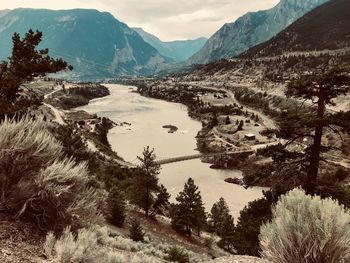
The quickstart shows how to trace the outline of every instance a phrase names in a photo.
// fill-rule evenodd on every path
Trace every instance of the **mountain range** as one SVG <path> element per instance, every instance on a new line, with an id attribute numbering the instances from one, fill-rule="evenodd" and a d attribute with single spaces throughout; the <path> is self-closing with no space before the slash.
<path id="1" fill-rule="evenodd" d="M 181 62 L 186 60 L 201 49 L 204 45 L 208 39 L 204 37 L 192 40 L 181 40 L 164 42 L 157 37 L 145 31 L 141 28 L 132 28 L 137 32 L 138 32 L 143 39 L 148 43 L 158 50 L 160 54 L 166 57 L 170 58 L 176 62 Z"/>
<path id="2" fill-rule="evenodd" d="M 16 9 L 11 11 L 7 10 L 0 12 L 0 59 L 6 59 L 9 55 L 12 47 L 11 42 L 11 37 L 15 31 L 22 35 L 31 28 L 43 32 L 43 40 L 40 46 L 49 48 L 50 54 L 56 57 L 61 57 L 70 63 L 76 69 L 67 77 L 81 79 L 94 79 L 127 75 L 131 76 L 152 74 L 161 68 L 166 63 L 172 62 L 172 60 L 163 56 L 153 47 L 144 41 L 142 37 L 135 31 L 115 18 L 110 13 L 84 9 L 62 10 L 57 11 L 41 9 Z"/>
<path id="3" fill-rule="evenodd" d="M 329 0 L 282 0 L 274 8 L 263 11 L 248 13 L 238 19 L 233 23 L 226 24 L 208 40 L 204 38 L 189 40 L 165 42 L 139 28 L 131 28 L 114 17 L 110 13 L 84 9 L 62 10 L 28 9 L 0 10 L 0 60 L 5 59 L 11 54 L 11 38 L 14 32 L 19 32 L 22 36 L 30 28 L 39 30 L 43 32 L 43 40 L 40 47 L 49 48 L 50 54 L 56 57 L 61 57 L 73 65 L 74 71 L 63 77 L 74 79 L 92 80 L 118 77 L 123 76 L 144 76 L 151 75 L 161 72 L 169 72 L 179 70 L 185 65 L 204 64 L 224 58 L 229 58 L 244 53 L 242 56 L 254 56 L 258 54 L 275 54 L 281 51 L 276 46 L 291 50 L 310 49 L 330 43 L 329 39 L 339 39 L 338 46 L 349 41 L 347 23 L 342 24 L 347 15 L 349 8 L 339 9 L 328 15 L 317 17 L 318 11 L 308 13 Z M 329 8 L 335 2 L 340 0 L 331 0 L 324 8 Z M 296 29 L 280 32 L 292 24 Z M 295 30 L 302 33 L 298 35 L 292 35 Z M 335 18 L 345 18 L 337 23 Z M 350 0 L 342 0 L 345 6 Z M 334 48 L 333 44 L 329 44 L 328 48 Z M 263 43 L 271 39 L 272 42 Z"/>
<path id="4" fill-rule="evenodd" d="M 330 52 L 336 50 L 340 51 L 346 49 L 350 51 L 350 0 L 333 0 L 316 8 L 285 29 L 270 40 L 254 47 L 241 55 L 242 58 L 269 57 L 280 55 L 293 52 L 309 52 L 322 51 L 326 50 Z"/>
<path id="5" fill-rule="evenodd" d="M 213 35 L 207 42 L 200 51 L 193 55 L 187 62 L 187 64 L 204 64 L 221 59 L 226 59 L 238 55 L 243 52 L 256 45 L 264 42 L 270 39 L 298 19 L 316 7 L 328 1 L 329 0 L 281 0 L 276 6 L 268 10 L 255 12 L 251 12 L 237 19 L 235 22 L 226 24 Z"/>

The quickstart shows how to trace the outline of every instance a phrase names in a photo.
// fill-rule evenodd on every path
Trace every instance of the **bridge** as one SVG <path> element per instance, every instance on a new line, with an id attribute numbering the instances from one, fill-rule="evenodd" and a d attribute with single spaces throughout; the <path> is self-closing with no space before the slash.
<path id="1" fill-rule="evenodd" d="M 156 161 L 157 164 L 162 165 L 173 163 L 186 161 L 189 160 L 198 159 L 206 157 L 212 157 L 224 155 L 231 155 L 243 153 L 251 153 L 255 152 L 255 150 L 251 148 L 241 148 L 243 149 L 238 149 L 234 151 L 214 153 L 206 154 L 198 154 L 183 156 L 176 157 L 159 160 Z"/>

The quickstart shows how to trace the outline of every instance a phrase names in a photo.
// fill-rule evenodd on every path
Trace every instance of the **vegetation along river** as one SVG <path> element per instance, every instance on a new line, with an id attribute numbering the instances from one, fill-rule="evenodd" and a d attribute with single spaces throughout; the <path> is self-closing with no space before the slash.
<path id="1" fill-rule="evenodd" d="M 91 101 L 89 105 L 79 108 L 90 113 L 95 113 L 99 116 L 109 118 L 117 123 L 127 123 L 122 126 L 118 126 L 110 130 L 108 137 L 113 149 L 128 162 L 137 163 L 137 156 L 141 155 L 144 147 L 148 145 L 154 149 L 158 159 L 162 159 L 187 155 L 197 154 L 196 145 L 196 136 L 201 127 L 201 122 L 189 118 L 185 105 L 144 97 L 134 92 L 136 88 L 128 86 L 116 85 L 107 85 L 112 95 Z M 220 197 L 224 197 L 230 208 L 232 214 L 236 220 L 240 211 L 248 202 L 262 197 L 262 188 L 252 188 L 246 189 L 241 186 L 227 183 L 223 180 L 230 177 L 241 177 L 241 172 L 237 170 L 233 171 L 211 169 L 207 163 L 203 163 L 199 159 L 163 165 L 159 177 L 160 183 L 164 185 L 172 196 L 171 201 L 175 201 L 175 197 L 183 188 L 184 184 L 189 177 L 193 178 L 201 193 L 207 212 L 209 212 L 214 202 L 218 201 Z M 168 133 L 169 129 L 162 128 L 166 125 L 173 125 L 179 128 L 175 133 Z"/>

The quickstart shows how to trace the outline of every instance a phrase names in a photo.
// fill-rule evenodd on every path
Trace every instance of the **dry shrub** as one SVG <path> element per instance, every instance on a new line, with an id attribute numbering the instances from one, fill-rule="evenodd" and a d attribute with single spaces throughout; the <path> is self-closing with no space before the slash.
<path id="1" fill-rule="evenodd" d="M 99 207 L 104 197 L 101 191 L 89 187 L 89 174 L 85 163 L 77 163 L 72 160 L 63 158 L 62 146 L 51 134 L 47 128 L 47 123 L 40 119 L 33 120 L 26 116 L 20 120 L 6 119 L 0 126 L 0 188 L 1 192 L 0 209 L 6 209 L 15 214 L 17 218 L 24 218 L 38 224 L 39 228 L 57 230 L 62 229 L 67 225 L 72 225 L 74 228 L 101 221 L 102 217 L 99 212 Z"/>
<path id="2" fill-rule="evenodd" d="M 146 255 L 141 252 L 129 253 L 124 253 L 119 250 L 115 251 L 114 242 L 105 239 L 110 239 L 106 229 L 96 226 L 94 226 L 87 229 L 80 229 L 76 235 L 71 232 L 70 227 L 67 227 L 63 232 L 60 238 L 56 239 L 52 233 L 49 233 L 43 246 L 45 255 L 50 259 L 58 263 L 134 263 L 148 263 L 163 262 L 155 257 Z"/>
<path id="3" fill-rule="evenodd" d="M 271 222 L 261 226 L 260 243 L 262 250 L 262 257 L 275 263 L 313 262 L 318 263 L 324 262 L 331 263 L 350 262 L 350 215 L 349 211 L 332 199 L 326 199 L 322 200 L 317 196 L 313 197 L 305 194 L 305 192 L 299 189 L 294 189 L 281 198 L 273 210 L 273 218 Z"/>

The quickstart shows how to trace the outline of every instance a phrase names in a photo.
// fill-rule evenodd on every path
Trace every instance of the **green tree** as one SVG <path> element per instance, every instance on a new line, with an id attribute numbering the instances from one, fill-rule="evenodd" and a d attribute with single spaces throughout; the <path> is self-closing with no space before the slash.
<path id="1" fill-rule="evenodd" d="M 344 119 L 344 114 L 333 114 L 326 111 L 326 106 L 330 105 L 334 106 L 335 104 L 333 100 L 339 96 L 348 93 L 350 89 L 350 78 L 346 70 L 338 69 L 330 69 L 321 73 L 317 73 L 300 77 L 297 81 L 290 83 L 286 92 L 287 96 L 305 100 L 309 100 L 313 102 L 313 109 L 311 109 L 311 113 L 303 116 L 296 114 L 292 115 L 282 128 L 282 134 L 288 133 L 288 137 L 292 136 L 292 141 L 307 137 L 312 139 L 312 145 L 309 147 L 307 159 L 308 164 L 306 180 L 303 186 L 308 193 L 314 193 L 317 183 L 319 166 L 321 159 L 321 152 L 326 149 L 322 144 L 322 138 L 327 127 L 331 130 L 338 130 L 334 127 L 350 127 L 348 120 Z"/>
<path id="2" fill-rule="evenodd" d="M 265 197 L 251 202 L 241 211 L 238 220 L 235 230 L 233 240 L 233 245 L 238 255 L 239 254 L 244 255 L 259 256 L 260 251 L 259 242 L 260 226 L 265 223 L 272 218 L 271 206 L 274 204 L 274 200 L 272 197 L 271 193 L 265 193 Z"/>
<path id="3" fill-rule="evenodd" d="M 129 230 L 130 238 L 134 241 L 139 242 L 143 242 L 144 240 L 144 232 L 142 227 L 139 221 L 135 219 L 134 218 L 131 222 L 130 228 Z"/>
<path id="4" fill-rule="evenodd" d="M 151 214 L 151 215 L 160 214 L 164 214 L 164 211 L 168 209 L 170 205 L 169 199 L 170 197 L 170 195 L 164 185 L 161 185 L 159 191 L 159 192 L 157 195 L 157 197 L 153 205 L 153 211 Z"/>
<path id="5" fill-rule="evenodd" d="M 12 38 L 13 46 L 11 57 L 10 57 L 8 62 L 3 61 L 0 65 L 0 94 L 5 97 L 9 101 L 15 101 L 21 84 L 25 82 L 30 81 L 39 76 L 44 76 L 48 73 L 54 73 L 68 68 L 72 69 L 66 62 L 61 59 L 54 59 L 49 56 L 49 49 L 36 50 L 42 39 L 42 32 L 29 30 L 22 40 L 18 33 L 15 33 Z"/>
<path id="6" fill-rule="evenodd" d="M 108 121 L 108 119 L 104 117 L 102 117 L 101 122 L 102 123 L 96 124 L 96 129 L 100 142 L 105 145 L 109 147 L 111 147 L 110 146 L 107 135 L 108 135 L 108 131 L 113 127 L 112 123 Z"/>
<path id="7" fill-rule="evenodd" d="M 155 194 L 159 192 L 158 177 L 157 177 L 160 172 L 160 165 L 156 163 L 156 156 L 154 153 L 154 149 L 151 150 L 149 146 L 144 149 L 142 157 L 138 157 L 141 163 L 140 168 L 136 173 L 133 184 L 131 188 L 132 201 L 137 205 L 142 208 L 145 212 L 146 216 L 150 216 L 149 215 L 150 210 L 154 204 L 155 200 Z"/>
<path id="8" fill-rule="evenodd" d="M 239 123 L 237 130 L 240 131 L 242 131 L 243 130 L 244 122 L 242 119 Z"/>
<path id="9" fill-rule="evenodd" d="M 211 129 L 217 126 L 219 123 L 217 116 L 218 115 L 214 112 L 213 116 L 209 125 L 210 130 Z"/>
<path id="10" fill-rule="evenodd" d="M 222 228 L 220 235 L 221 238 L 219 242 L 218 241 L 218 246 L 222 248 L 231 253 L 234 251 L 235 231 L 234 220 L 232 216 L 228 214 L 229 215 L 226 215 L 221 224 L 221 230 Z"/>
<path id="11" fill-rule="evenodd" d="M 190 177 L 184 187 L 184 190 L 178 194 L 176 198 L 177 204 L 172 204 L 170 211 L 170 215 L 172 222 L 172 226 L 177 230 L 182 231 L 184 230 L 187 235 L 191 236 L 193 230 L 197 230 L 198 235 L 200 235 L 200 231 L 206 224 L 206 215 L 201 196 L 197 186 L 194 184 L 194 180 Z"/>
<path id="12" fill-rule="evenodd" d="M 229 217 L 229 209 L 227 204 L 225 200 L 221 197 L 218 202 L 214 203 L 211 209 L 211 213 L 209 215 L 209 226 L 220 236 L 221 236 L 223 229 L 223 224 L 227 217 Z"/>
<path id="13" fill-rule="evenodd" d="M 125 214 L 126 206 L 125 196 L 121 190 L 115 187 L 113 187 L 110 192 L 108 198 L 108 205 L 110 212 L 110 219 L 111 223 L 119 227 L 122 227 L 124 223 L 126 216 Z"/>

